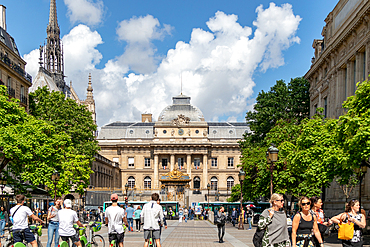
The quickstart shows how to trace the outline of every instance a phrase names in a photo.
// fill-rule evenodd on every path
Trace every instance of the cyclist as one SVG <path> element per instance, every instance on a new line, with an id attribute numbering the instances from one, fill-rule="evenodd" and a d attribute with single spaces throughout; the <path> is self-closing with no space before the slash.
<path id="1" fill-rule="evenodd" d="M 58 211 L 59 227 L 59 236 L 63 239 L 61 240 L 68 242 L 69 244 L 69 239 L 71 239 L 72 243 L 76 245 L 77 247 L 81 247 L 82 245 L 79 239 L 79 235 L 78 230 L 77 232 L 73 226 L 74 222 L 75 223 L 80 227 L 86 227 L 86 225 L 83 225 L 79 220 L 77 214 L 74 210 L 71 209 L 72 205 L 72 201 L 70 199 L 66 199 L 65 201 L 64 199 L 64 204 L 65 208 L 61 210 Z"/>
<path id="2" fill-rule="evenodd" d="M 151 232 L 152 230 L 152 238 L 155 239 L 156 245 L 157 247 L 161 247 L 160 240 L 160 231 L 159 220 L 162 225 L 164 216 L 163 214 L 162 207 L 156 203 L 159 199 L 159 195 L 157 193 L 153 193 L 151 197 L 152 201 L 151 201 L 143 206 L 143 209 L 141 213 L 142 222 L 144 223 L 143 230 L 144 228 L 144 238 L 145 240 L 144 247 L 148 247 Z"/>
<path id="3" fill-rule="evenodd" d="M 23 206 L 25 200 L 25 196 L 20 194 L 15 197 L 17 204 L 17 205 L 10 209 L 10 217 L 12 217 L 13 227 L 13 235 L 14 243 L 21 242 L 22 242 L 24 238 L 26 242 L 30 243 L 33 247 L 37 247 L 37 242 L 28 225 L 28 218 L 26 217 L 30 216 L 34 221 L 37 221 L 44 225 L 44 221 L 40 219 L 40 218 L 33 214 L 30 208 L 26 206 Z"/>
<path id="4" fill-rule="evenodd" d="M 128 225 L 125 210 L 119 206 L 118 205 L 117 203 L 118 199 L 118 195 L 116 194 L 112 194 L 111 197 L 112 205 L 105 209 L 105 222 L 107 226 L 108 224 L 108 230 L 109 242 L 111 242 L 115 239 L 119 246 L 119 247 L 123 247 L 124 238 L 124 234 L 123 223 L 123 221 L 127 227 Z"/>

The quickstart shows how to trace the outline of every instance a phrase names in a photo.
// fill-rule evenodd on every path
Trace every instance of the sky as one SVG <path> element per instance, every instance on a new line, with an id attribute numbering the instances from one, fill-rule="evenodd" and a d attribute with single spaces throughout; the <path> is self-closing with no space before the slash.
<path id="1" fill-rule="evenodd" d="M 292 78 L 304 76 L 310 67 L 313 54 L 312 44 L 314 39 L 322 39 L 321 32 L 325 24 L 324 20 L 337 4 L 338 0 L 312 0 L 308 1 L 296 0 L 277 1 L 233 0 L 99 0 L 56 0 L 58 20 L 64 52 L 66 83 L 71 81 L 80 99 L 85 99 L 89 73 L 91 73 L 96 107 L 98 127 L 117 121 L 140 121 L 142 113 L 152 113 L 155 121 L 163 109 L 172 103 L 172 97 L 182 93 L 191 97 L 191 103 L 199 108 L 203 113 L 206 121 L 245 121 L 246 112 L 252 110 L 258 92 L 270 90 L 277 80 L 283 79 L 288 83 Z M 50 0 L 1 0 L 6 9 L 7 31 L 15 40 L 21 55 L 27 63 L 25 70 L 35 78 L 38 70 L 39 46 L 46 41 L 46 29 L 49 19 Z"/>

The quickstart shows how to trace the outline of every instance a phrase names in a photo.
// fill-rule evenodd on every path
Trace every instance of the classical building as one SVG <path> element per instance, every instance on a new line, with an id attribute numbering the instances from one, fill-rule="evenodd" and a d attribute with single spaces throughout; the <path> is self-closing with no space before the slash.
<path id="1" fill-rule="evenodd" d="M 89 82 L 87 90 L 87 100 L 80 100 L 76 92 L 72 86 L 72 80 L 69 85 L 65 82 L 64 67 L 64 62 L 62 41 L 60 38 L 60 30 L 57 19 L 56 0 L 50 0 L 50 5 L 49 22 L 47 26 L 47 37 L 45 46 L 40 46 L 39 70 L 34 80 L 32 87 L 30 87 L 29 92 L 34 92 L 37 88 L 46 86 L 51 91 L 59 91 L 64 93 L 68 97 L 74 100 L 79 104 L 84 104 L 92 114 L 94 122 L 96 123 L 95 103 L 92 92 L 93 90 L 91 82 L 91 73 L 89 76 Z"/>
<path id="2" fill-rule="evenodd" d="M 6 85 L 8 89 L 9 96 L 20 100 L 20 104 L 28 110 L 29 105 L 28 98 L 28 90 L 32 83 L 32 78 L 29 74 L 25 72 L 25 68 L 26 62 L 22 58 L 19 52 L 13 37 L 7 33 L 6 22 L 6 7 L 0 4 L 0 72 L 0 85 Z"/>
<path id="3" fill-rule="evenodd" d="M 349 96 L 354 95 L 357 83 L 368 79 L 370 71 L 370 1 L 354 0 L 340 0 L 332 11 L 330 12 L 325 20 L 326 24 L 323 28 L 321 35 L 324 37 L 313 41 L 314 54 L 311 67 L 304 77 L 310 82 L 310 116 L 314 115 L 318 106 L 324 108 L 325 117 L 336 118 L 343 114 L 342 104 Z M 325 192 L 326 208 L 335 211 L 343 210 L 343 203 L 346 199 L 342 189 L 350 191 L 352 188 L 340 188 L 336 182 L 333 182 L 330 187 Z M 368 195 L 370 191 L 369 174 L 367 172 L 362 185 L 362 200 L 364 208 L 369 210 L 370 204 Z M 359 198 L 359 187 L 357 186 L 352 191 L 350 198 Z"/>
<path id="4" fill-rule="evenodd" d="M 118 163 L 121 170 L 122 189 L 127 183 L 130 200 L 135 199 L 148 200 L 151 193 L 158 192 L 162 195 L 162 200 L 173 200 L 182 201 L 187 205 L 191 202 L 205 201 L 205 196 L 208 192 L 206 184 L 210 184 L 210 201 L 220 200 L 225 201 L 231 192 L 231 188 L 238 180 L 240 157 L 241 153 L 238 142 L 249 129 L 247 123 L 215 122 L 206 122 L 201 111 L 196 107 L 190 104 L 190 97 L 180 95 L 173 98 L 173 103 L 165 108 L 158 117 L 158 121 L 152 122 L 152 114 L 142 114 L 142 122 L 115 122 L 103 126 L 98 136 L 99 145 L 101 149 L 100 154 Z"/>

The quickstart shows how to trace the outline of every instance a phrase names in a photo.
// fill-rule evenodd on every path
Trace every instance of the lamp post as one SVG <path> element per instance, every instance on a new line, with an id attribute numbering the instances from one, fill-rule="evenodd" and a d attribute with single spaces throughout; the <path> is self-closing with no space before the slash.
<path id="1" fill-rule="evenodd" d="M 361 208 L 361 202 L 362 186 L 362 182 L 365 175 L 367 171 L 367 165 L 365 161 L 362 161 L 359 168 L 355 168 L 355 172 L 357 173 L 360 183 L 359 181 L 359 204 Z"/>
<path id="2" fill-rule="evenodd" d="M 57 191 L 56 186 L 60 178 L 60 174 L 55 170 L 53 174 L 52 175 L 52 179 L 54 186 L 54 205 L 56 202 L 56 197 Z"/>
<path id="3" fill-rule="evenodd" d="M 127 182 L 125 185 L 126 192 L 126 196 L 128 200 L 128 190 L 129 186 Z"/>
<path id="4" fill-rule="evenodd" d="M 245 178 L 245 172 L 241 169 L 238 175 L 241 189 L 241 193 L 240 206 L 240 219 L 238 225 L 238 230 L 244 230 L 244 225 L 243 223 L 244 219 L 244 215 L 242 215 L 243 205 L 243 199 L 242 188 L 243 182 Z"/>
<path id="5" fill-rule="evenodd" d="M 211 187 L 209 183 L 207 185 L 208 194 L 207 198 L 208 202 L 208 206 L 207 206 L 209 210 L 209 193 L 210 187 Z"/>
<path id="6" fill-rule="evenodd" d="M 271 143 L 271 145 L 268 149 L 266 153 L 267 163 L 270 164 L 270 197 L 273 193 L 273 172 L 274 164 L 278 159 L 278 154 L 279 150 L 276 147 L 274 143 Z"/>

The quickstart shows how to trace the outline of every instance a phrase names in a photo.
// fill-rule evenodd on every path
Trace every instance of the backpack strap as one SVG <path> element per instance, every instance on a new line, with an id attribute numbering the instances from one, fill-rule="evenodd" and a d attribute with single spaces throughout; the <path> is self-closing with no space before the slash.
<path id="1" fill-rule="evenodd" d="M 20 207 L 22 207 L 22 205 L 20 205 L 11 216 L 11 217 L 15 217 L 14 216 Z"/>

